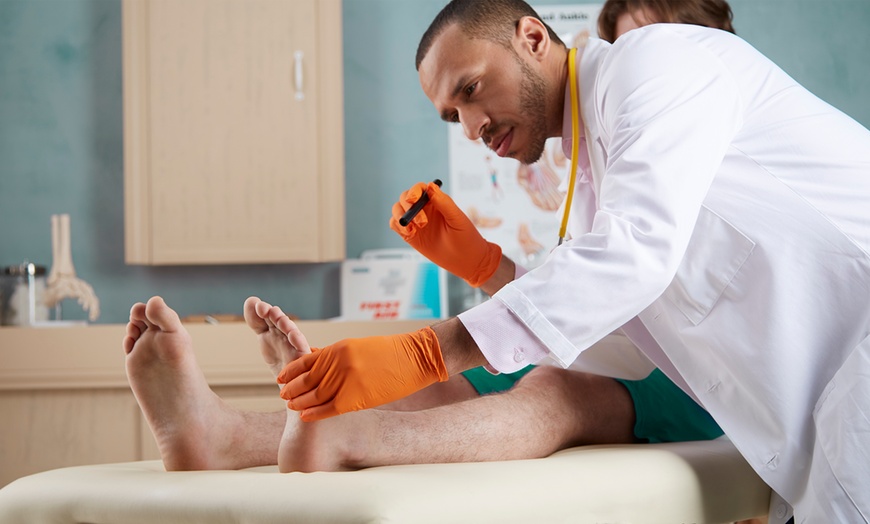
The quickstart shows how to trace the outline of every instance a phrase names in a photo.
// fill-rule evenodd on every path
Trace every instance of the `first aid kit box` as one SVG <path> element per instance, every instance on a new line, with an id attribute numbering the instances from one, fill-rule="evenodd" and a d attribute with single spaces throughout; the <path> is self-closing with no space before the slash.
<path id="1" fill-rule="evenodd" d="M 447 318 L 447 293 L 446 272 L 414 251 L 406 249 L 365 250 L 359 259 L 350 259 L 343 261 L 341 269 L 341 320 L 387 320 Z"/>

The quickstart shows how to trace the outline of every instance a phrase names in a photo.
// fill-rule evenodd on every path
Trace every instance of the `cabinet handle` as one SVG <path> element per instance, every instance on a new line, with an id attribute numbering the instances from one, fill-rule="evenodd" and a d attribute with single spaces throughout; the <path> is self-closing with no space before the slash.
<path id="1" fill-rule="evenodd" d="M 303 60 L 304 54 L 301 50 L 294 53 L 294 68 L 295 94 L 295 99 L 299 101 L 303 100 L 305 97 L 303 85 Z"/>

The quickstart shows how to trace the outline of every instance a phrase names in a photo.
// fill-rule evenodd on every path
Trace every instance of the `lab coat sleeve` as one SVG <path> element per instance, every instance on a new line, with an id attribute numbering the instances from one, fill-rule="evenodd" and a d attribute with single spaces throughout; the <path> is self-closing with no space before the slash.
<path id="1" fill-rule="evenodd" d="M 598 206 L 590 230 L 555 249 L 545 263 L 499 291 L 493 298 L 504 304 L 506 313 L 492 314 L 491 323 L 523 323 L 556 362 L 567 368 L 581 352 L 643 311 L 662 294 L 673 279 L 684 254 L 707 191 L 742 121 L 743 105 L 736 82 L 717 56 L 658 25 L 654 31 L 638 30 L 626 34 L 610 50 L 599 69 L 594 92 L 594 113 L 598 134 L 590 144 L 590 154 L 606 159 L 603 172 L 594 172 Z M 512 348 L 481 348 L 485 355 L 498 351 L 516 351 Z M 493 367 L 505 373 L 511 366 L 501 369 L 493 358 Z"/>
<path id="2" fill-rule="evenodd" d="M 486 369 L 494 374 L 499 369 L 512 372 L 522 368 L 531 362 L 553 365 L 545 348 L 536 339 L 534 334 L 521 322 L 495 325 L 489 321 L 494 316 L 505 312 L 505 305 L 497 300 L 490 300 L 471 310 L 461 313 L 458 317 L 477 343 L 489 363 Z M 645 378 L 655 367 L 626 336 L 618 332 L 614 332 L 586 350 L 571 364 L 570 369 L 609 377 L 631 380 L 639 380 Z M 508 347 L 512 351 L 502 351 Z M 490 351 L 494 348 L 500 348 L 496 351 Z"/>

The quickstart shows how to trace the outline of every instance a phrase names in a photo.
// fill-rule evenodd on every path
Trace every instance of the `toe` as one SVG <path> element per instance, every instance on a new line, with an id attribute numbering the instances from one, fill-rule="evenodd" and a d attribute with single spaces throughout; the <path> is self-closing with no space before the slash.
<path id="1" fill-rule="evenodd" d="M 270 320 L 276 326 L 282 318 L 287 318 L 286 316 L 279 306 L 272 306 L 269 310 L 267 316 L 268 320 Z"/>
<path id="2" fill-rule="evenodd" d="M 146 304 L 140 302 L 133 305 L 130 312 L 130 322 L 135 324 L 139 326 L 146 326 L 150 325 L 150 323 L 146 316 Z"/>
<path id="3" fill-rule="evenodd" d="M 286 335 L 289 342 L 299 353 L 306 354 L 311 352 L 309 344 L 306 338 L 298 327 L 290 318 L 285 315 L 276 325 L 279 330 Z"/>
<path id="4" fill-rule="evenodd" d="M 161 297 L 155 296 L 150 299 L 146 305 L 145 315 L 149 321 L 160 329 L 165 332 L 173 332 L 178 331 L 182 328 L 180 320 L 176 312 L 167 305 Z"/>
<path id="5" fill-rule="evenodd" d="M 130 336 L 125 336 L 123 340 L 123 346 L 125 353 L 125 354 L 129 354 L 133 349 L 135 342 L 136 339 Z"/>
<path id="6" fill-rule="evenodd" d="M 271 304 L 261 300 L 256 304 L 256 308 L 255 308 L 257 315 L 264 319 L 268 317 L 269 312 L 272 307 Z"/>
<path id="7" fill-rule="evenodd" d="M 132 321 L 126 325 L 126 336 L 133 339 L 134 341 L 138 339 L 146 328 L 143 323 L 142 323 Z"/>
<path id="8" fill-rule="evenodd" d="M 244 317 L 248 326 L 257 333 L 262 333 L 268 330 L 269 327 L 264 320 L 258 313 L 257 308 L 262 302 L 258 297 L 249 297 L 244 304 Z"/>

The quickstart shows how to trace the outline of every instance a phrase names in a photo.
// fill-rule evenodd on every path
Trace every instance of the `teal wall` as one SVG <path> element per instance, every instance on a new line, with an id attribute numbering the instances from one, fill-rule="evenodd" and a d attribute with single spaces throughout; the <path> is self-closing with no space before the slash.
<path id="1" fill-rule="evenodd" d="M 131 303 L 161 293 L 182 315 L 198 313 L 240 313 L 244 298 L 254 293 L 308 320 L 338 315 L 338 264 L 169 267 L 126 266 L 123 261 L 123 170 L 120 0 L 0 0 L 0 267 L 19 263 L 25 258 L 47 266 L 51 263 L 50 214 L 71 214 L 73 258 L 78 275 L 93 285 L 102 303 L 101 323 L 124 322 Z M 393 199 L 413 181 L 445 178 L 447 167 L 447 132 L 419 88 L 413 62 L 418 38 L 443 4 L 442 0 L 344 0 L 344 28 L 347 189 L 347 253 L 353 258 L 365 249 L 403 245 L 386 226 Z M 870 0 L 732 0 L 737 31 L 807 87 L 866 126 L 870 124 Z M 63 306 L 66 318 L 85 318 L 75 302 Z M 537 2 L 541 5 L 582 3 L 555 0 Z"/>

